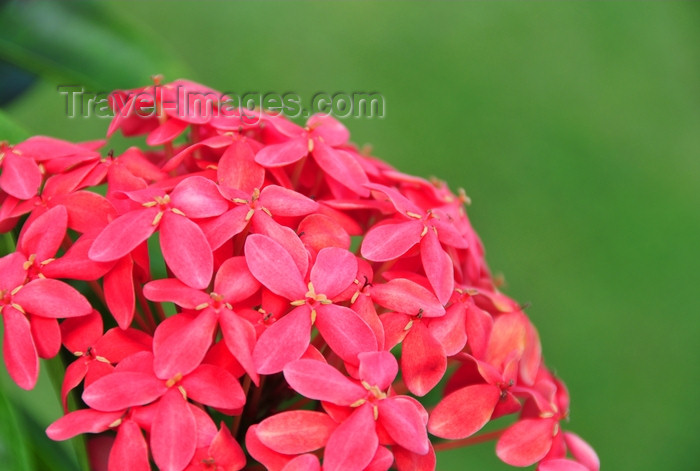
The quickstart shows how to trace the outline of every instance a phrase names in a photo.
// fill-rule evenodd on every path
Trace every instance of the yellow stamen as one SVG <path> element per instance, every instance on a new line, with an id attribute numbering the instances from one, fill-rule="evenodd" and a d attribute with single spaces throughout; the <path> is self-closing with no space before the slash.
<path id="1" fill-rule="evenodd" d="M 23 307 L 15 303 L 11 303 L 11 306 L 23 314 L 26 314 L 26 312 Z"/>
<path id="2" fill-rule="evenodd" d="M 176 375 L 166 381 L 165 386 L 169 388 L 173 386 L 182 379 L 183 375 L 181 373 L 177 373 Z"/>
<path id="3" fill-rule="evenodd" d="M 366 400 L 364 399 L 359 399 L 350 405 L 350 407 L 354 408 L 358 407 L 366 402 Z"/>
<path id="4" fill-rule="evenodd" d="M 120 426 L 122 422 L 122 418 L 120 418 L 109 424 L 108 428 L 114 428 Z"/>
<path id="5" fill-rule="evenodd" d="M 160 212 L 156 214 L 152 222 L 153 227 L 154 226 L 158 225 L 162 218 L 163 214 L 163 212 Z"/>

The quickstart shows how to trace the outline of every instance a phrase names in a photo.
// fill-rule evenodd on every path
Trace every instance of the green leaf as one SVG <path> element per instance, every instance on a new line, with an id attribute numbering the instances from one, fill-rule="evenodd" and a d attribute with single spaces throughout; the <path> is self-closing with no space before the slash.
<path id="1" fill-rule="evenodd" d="M 0 110 L 0 141 L 7 141 L 11 144 L 15 144 L 28 138 L 30 134 L 20 126 L 11 120 L 5 113 Z"/>
<path id="2" fill-rule="evenodd" d="M 3 469 L 22 471 L 31 471 L 33 469 L 24 434 L 19 424 L 15 415 L 15 409 L 8 399 L 2 387 L 0 387 L 0 461 Z"/>
<path id="3" fill-rule="evenodd" d="M 76 470 L 76 466 L 75 459 L 67 453 L 64 447 L 48 438 L 43 427 L 32 414 L 22 407 L 17 407 L 18 411 L 28 443 L 28 447 L 35 462 L 35 468 L 27 468 L 27 470 L 66 471 L 72 471 Z"/>
<path id="4" fill-rule="evenodd" d="M 7 3 L 0 10 L 0 57 L 38 75 L 66 85 L 78 85 L 91 88 L 94 92 L 108 91 L 118 88 L 130 88 L 148 85 L 150 75 L 163 74 L 168 81 L 188 75 L 186 70 L 173 55 L 165 43 L 147 29 L 120 15 L 107 4 L 100 2 L 64 2 L 34 1 L 30 2 L 14 0 Z"/>

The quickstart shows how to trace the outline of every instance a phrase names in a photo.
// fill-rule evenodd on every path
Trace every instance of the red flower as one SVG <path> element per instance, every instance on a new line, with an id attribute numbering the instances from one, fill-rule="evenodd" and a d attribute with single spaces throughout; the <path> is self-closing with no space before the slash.
<path id="1" fill-rule="evenodd" d="M 187 285 L 200 289 L 206 287 L 211 279 L 213 268 L 213 259 L 210 247 L 203 232 L 190 218 L 205 218 L 219 215 L 226 211 L 228 205 L 221 197 L 214 183 L 202 177 L 191 177 L 181 181 L 170 193 L 155 189 L 150 189 L 126 193 L 130 200 L 140 204 L 140 208 L 125 213 L 112 222 L 97 236 L 88 254 L 91 259 L 97 261 L 109 261 L 116 260 L 128 254 L 160 228 L 160 242 L 165 260 L 176 276 Z"/>
<path id="2" fill-rule="evenodd" d="M 309 345 L 312 325 L 316 326 L 331 349 L 346 362 L 357 365 L 359 353 L 377 349 L 376 340 L 371 328 L 352 310 L 332 301 L 350 286 L 357 272 L 357 262 L 353 254 L 340 248 L 327 248 L 320 251 L 313 266 L 305 273 L 299 269 L 290 253 L 274 240 L 266 236 L 254 234 L 247 239 L 245 250 L 246 260 L 252 274 L 266 287 L 276 294 L 288 299 L 295 308 L 266 330 L 259 339 L 252 354 L 259 374 L 269 374 L 281 371 L 289 362 L 300 358 Z"/>
<path id="3" fill-rule="evenodd" d="M 320 361 L 303 359 L 289 363 L 284 370 L 285 378 L 293 389 L 306 397 L 354 409 L 329 436 L 324 455 L 324 468 L 341 470 L 364 469 L 372 459 L 379 443 L 378 427 L 388 435 L 388 442 L 418 455 L 426 455 L 430 450 L 426 429 L 427 412 L 416 401 L 406 396 L 393 395 L 389 388 L 398 371 L 398 365 L 394 357 L 388 352 L 368 352 L 359 354 L 358 382 L 344 376 L 332 367 Z"/>
<path id="4" fill-rule="evenodd" d="M 76 144 L 39 136 L 13 146 L 0 144 L 0 229 L 17 249 L 0 257 L 0 311 L 4 324 L 3 359 L 12 378 L 25 389 L 36 382 L 40 358 L 56 356 L 62 344 L 75 358 L 66 368 L 61 395 L 66 414 L 46 430 L 51 438 L 61 440 L 82 433 L 99 434 L 88 449 L 97 469 L 149 471 L 152 465 L 167 471 L 228 471 L 246 468 L 246 454 L 272 471 L 435 470 L 437 450 L 499 437 L 495 454 L 514 466 L 538 465 L 538 471 L 599 471 L 599 459 L 581 438 L 560 428 L 570 406 L 565 386 L 545 368 L 538 334 L 519 304 L 499 292 L 484 258 L 484 249 L 463 208 L 468 199 L 463 190 L 454 195 L 445 183 L 403 174 L 351 144 L 347 128 L 330 116 L 314 115 L 303 128 L 265 110 L 233 109 L 221 93 L 184 79 L 162 86 L 158 77 L 150 87 L 113 93 L 110 100 L 117 113 L 107 132 L 144 137 L 148 148 L 131 147 L 121 154 L 103 153 L 104 140 Z M 509 428 L 471 437 L 494 418 L 519 413 Z M 68 394 L 83 386 L 75 411 L 67 410 Z M 409 393 L 438 402 L 430 414 Z M 428 431 L 446 441 L 431 442 Z"/>

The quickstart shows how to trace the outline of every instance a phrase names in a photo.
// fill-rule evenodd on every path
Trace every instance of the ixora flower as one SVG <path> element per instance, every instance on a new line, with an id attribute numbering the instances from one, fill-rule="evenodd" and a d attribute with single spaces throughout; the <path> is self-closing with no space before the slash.
<path id="1" fill-rule="evenodd" d="M 102 141 L 72 143 L 42 136 L 0 145 L 0 228 L 17 248 L 0 258 L 0 312 L 4 326 L 3 359 L 12 379 L 23 389 L 35 387 L 40 359 L 60 355 L 66 367 L 60 397 L 65 413 L 46 429 L 50 438 L 61 441 L 86 432 L 94 471 L 233 471 L 243 469 L 353 471 L 431 471 L 439 465 L 439 451 L 494 439 L 498 458 L 514 467 L 537 465 L 539 471 L 599 471 L 599 459 L 585 440 L 561 428 L 568 416 L 569 400 L 565 385 L 544 366 L 538 334 L 520 305 L 500 292 L 485 263 L 483 248 L 465 213 L 466 194 L 450 192 L 446 184 L 403 174 L 350 144 L 347 128 L 328 115 L 314 115 L 303 127 L 263 110 L 179 112 L 169 105 L 173 97 L 211 96 L 217 92 L 189 81 L 115 93 L 115 116 L 107 133 L 146 138 L 146 148 L 135 146 L 117 155 Z M 505 428 L 481 432 L 491 421 L 504 417 Z"/>

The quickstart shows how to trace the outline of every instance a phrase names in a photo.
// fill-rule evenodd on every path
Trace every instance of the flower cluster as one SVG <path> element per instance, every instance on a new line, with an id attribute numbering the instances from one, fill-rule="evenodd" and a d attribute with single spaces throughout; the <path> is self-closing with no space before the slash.
<path id="1" fill-rule="evenodd" d="M 205 116 L 166 108 L 171 93 L 205 93 L 210 90 L 193 82 L 181 81 L 132 91 L 107 132 L 144 137 L 148 148 L 131 147 L 119 155 L 102 151 L 105 141 L 73 143 L 40 136 L 0 148 L 0 230 L 16 235 L 16 250 L 0 259 L 0 307 L 4 325 L 3 360 L 17 385 L 30 390 L 37 380 L 40 358 L 69 357 L 61 393 L 65 414 L 46 430 L 51 439 L 62 440 L 83 433 L 100 434 L 102 446 L 91 447 L 95 470 L 229 471 L 243 469 L 352 471 L 369 470 L 434 470 L 437 450 L 495 438 L 498 458 L 516 467 L 538 463 L 538 471 L 599 471 L 597 455 L 581 438 L 559 427 L 568 414 L 568 392 L 543 364 L 539 336 L 520 306 L 498 291 L 485 263 L 483 248 L 465 213 L 466 194 L 453 194 L 444 183 L 406 175 L 351 145 L 347 128 L 329 116 L 313 115 L 303 127 L 263 110 Z M 505 429 L 475 435 L 489 422 L 507 414 L 513 417 Z M 419 399 L 436 389 L 440 400 L 427 408 Z M 69 410 L 69 395 L 75 394 L 77 409 Z"/>

